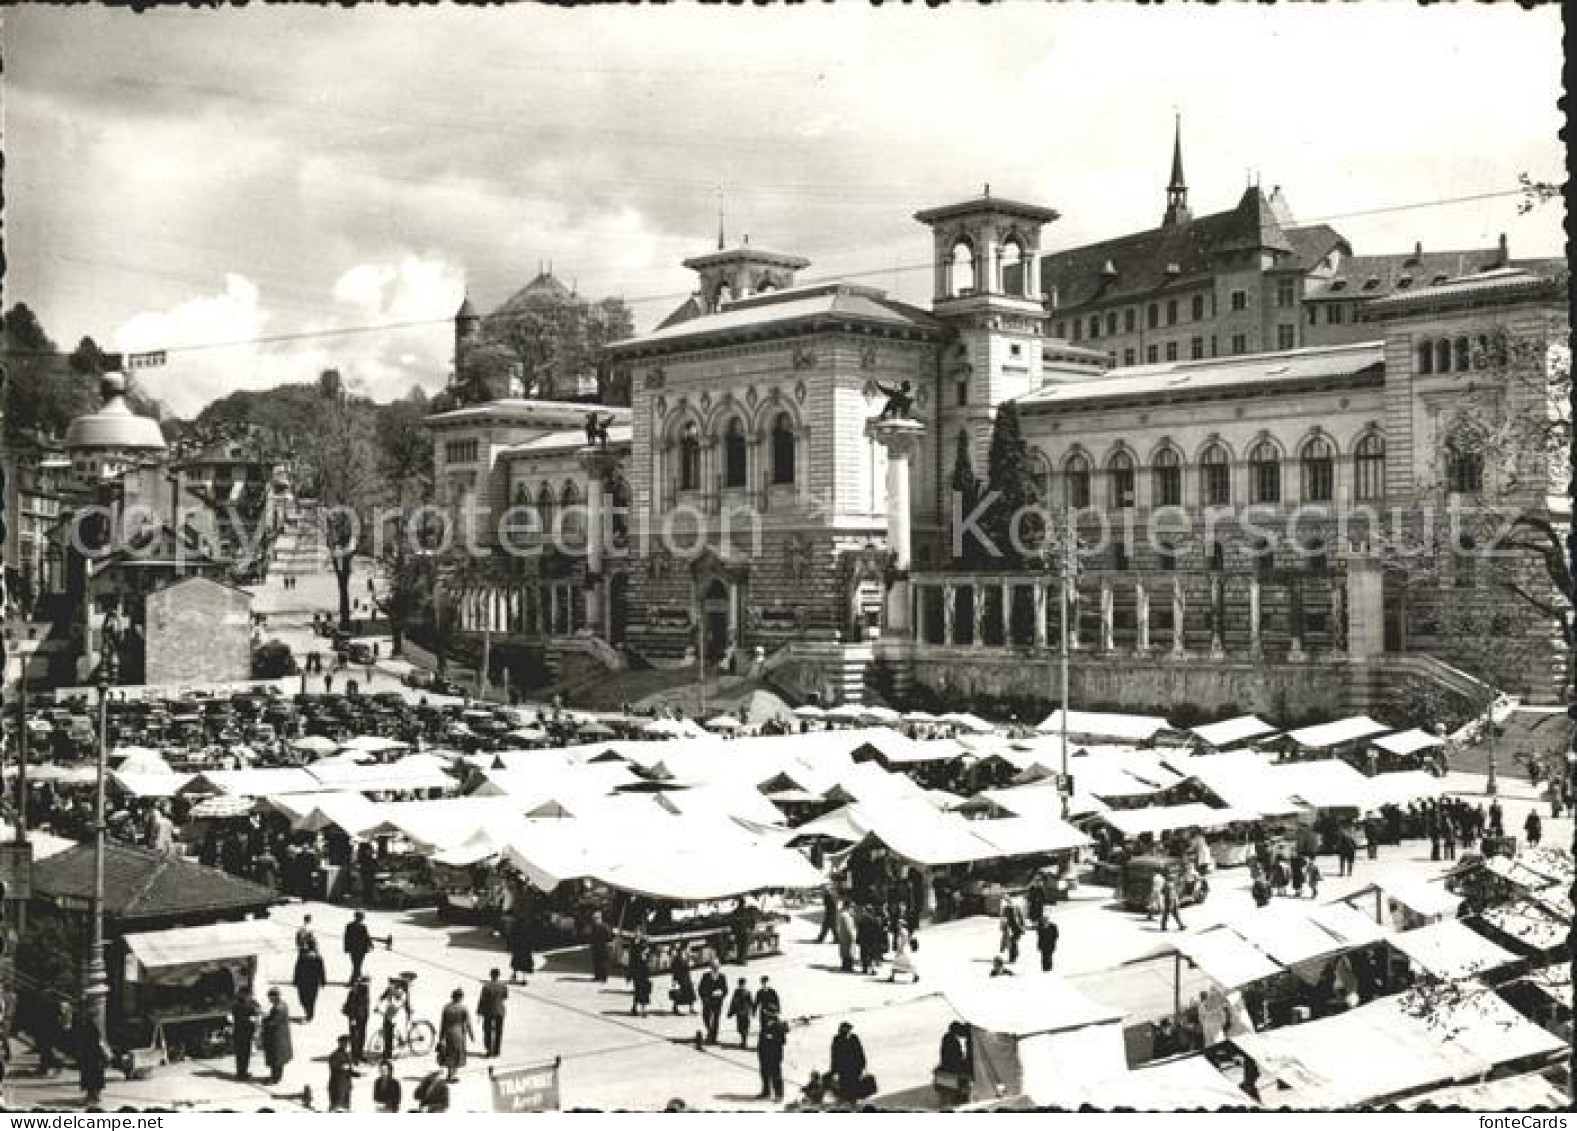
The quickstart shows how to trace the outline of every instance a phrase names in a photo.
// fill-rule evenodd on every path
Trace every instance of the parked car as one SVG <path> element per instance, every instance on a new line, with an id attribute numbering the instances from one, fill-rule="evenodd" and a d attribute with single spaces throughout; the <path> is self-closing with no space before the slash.
<path id="1" fill-rule="evenodd" d="M 1185 882 L 1183 864 L 1180 860 L 1156 856 L 1141 856 L 1128 860 L 1122 867 L 1122 898 L 1125 909 L 1132 911 L 1148 910 L 1154 875 L 1159 872 L 1170 875 L 1177 885 L 1180 906 L 1188 906 L 1202 902 L 1208 894 L 1208 883 L 1198 876 L 1191 887 Z"/>

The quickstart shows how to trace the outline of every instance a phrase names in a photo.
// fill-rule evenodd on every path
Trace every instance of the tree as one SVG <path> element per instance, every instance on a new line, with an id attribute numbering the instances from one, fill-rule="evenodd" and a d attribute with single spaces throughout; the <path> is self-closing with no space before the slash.
<path id="1" fill-rule="evenodd" d="M 608 298 L 585 306 L 581 319 L 587 354 L 596 373 L 598 398 L 601 403 L 611 405 L 629 405 L 630 391 L 626 380 L 622 381 L 605 349 L 609 344 L 634 336 L 633 314 L 621 298 Z"/>
<path id="2" fill-rule="evenodd" d="M 324 542 L 335 575 L 339 600 L 339 617 L 342 627 L 348 627 L 351 620 L 350 586 L 356 554 L 364 549 L 369 533 L 373 489 L 376 482 L 376 459 L 366 403 L 350 397 L 336 370 L 328 370 L 318 379 L 319 409 L 315 426 L 299 439 L 304 461 L 312 474 L 319 500 Z"/>
<path id="3" fill-rule="evenodd" d="M 967 433 L 961 429 L 956 438 L 954 465 L 950 480 L 954 515 L 965 518 L 974 512 L 980 498 L 980 487 L 972 467 Z M 955 567 L 972 568 L 978 564 L 982 555 L 978 540 L 966 530 L 955 530 L 952 549 Z"/>
<path id="4" fill-rule="evenodd" d="M 289 646 L 279 639 L 271 639 L 254 650 L 252 658 L 252 678 L 260 680 L 267 679 L 277 679 L 296 674 L 297 665 Z"/>
<path id="5" fill-rule="evenodd" d="M 389 539 L 381 554 L 387 591 L 374 599 L 375 606 L 389 620 L 395 654 L 402 652 L 407 626 L 430 614 L 435 573 L 432 553 L 438 541 L 435 524 L 415 525 L 425 517 L 421 509 L 432 498 L 434 459 L 432 438 L 424 423 L 430 408 L 426 395 L 416 387 L 404 398 L 378 410 L 374 429 L 381 477 L 386 488 L 392 490 L 395 513 L 390 521 Z"/>
<path id="6" fill-rule="evenodd" d="M 496 399 L 508 395 L 514 382 L 522 381 L 522 366 L 519 358 L 511 346 L 495 341 L 484 341 L 467 347 L 461 355 L 453 389 L 453 398 L 457 407 Z"/>
<path id="7" fill-rule="evenodd" d="M 1019 549 L 1039 545 L 1043 524 L 1035 509 L 1039 503 L 1028 446 L 1023 438 L 1017 406 L 1009 400 L 998 408 L 988 456 L 988 489 L 993 498 L 980 523 L 982 530 L 995 546 L 1002 566 L 1013 567 L 1022 566 L 1024 555 Z"/>

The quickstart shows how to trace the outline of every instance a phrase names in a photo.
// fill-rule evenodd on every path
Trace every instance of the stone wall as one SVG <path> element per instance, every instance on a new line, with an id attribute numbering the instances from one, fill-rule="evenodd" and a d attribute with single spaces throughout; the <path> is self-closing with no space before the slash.
<path id="1" fill-rule="evenodd" d="M 1182 660 L 1116 656 L 1075 658 L 1070 664 L 1070 694 L 1073 704 L 1146 713 L 1169 713 L 1186 704 L 1209 716 L 1228 708 L 1268 716 L 1281 722 L 1336 717 L 1341 711 L 1345 681 L 1345 663 L 1321 658 L 1294 663 L 1237 659 L 1214 661 L 1195 656 Z M 930 690 L 948 707 L 956 710 L 981 699 L 1032 699 L 1050 704 L 1059 673 L 1056 660 L 1036 651 L 920 647 L 912 651 L 907 661 L 910 684 Z"/>
<path id="2" fill-rule="evenodd" d="M 189 578 L 148 595 L 145 606 L 146 652 L 145 683 L 158 685 L 242 681 L 251 679 L 251 597 L 247 592 L 201 578 Z"/>

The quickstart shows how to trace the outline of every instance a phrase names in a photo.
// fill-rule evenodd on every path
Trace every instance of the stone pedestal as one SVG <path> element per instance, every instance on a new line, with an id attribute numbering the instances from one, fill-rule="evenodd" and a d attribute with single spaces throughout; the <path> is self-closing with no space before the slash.
<path id="1" fill-rule="evenodd" d="M 606 504 L 606 482 L 617 467 L 618 455 L 598 446 L 588 446 L 577 453 L 587 479 L 586 550 L 586 604 L 587 622 L 594 634 L 606 637 L 604 587 L 604 561 L 609 521 Z"/>
<path id="2" fill-rule="evenodd" d="M 912 606 L 908 576 L 912 558 L 910 491 L 910 465 L 925 429 L 919 421 L 910 419 L 874 419 L 867 422 L 866 435 L 882 446 L 887 455 L 886 490 L 887 545 L 891 555 L 892 578 L 887 588 L 884 633 L 889 636 L 906 636 L 909 632 Z M 978 641 L 980 625 L 976 611 L 976 637 Z"/>

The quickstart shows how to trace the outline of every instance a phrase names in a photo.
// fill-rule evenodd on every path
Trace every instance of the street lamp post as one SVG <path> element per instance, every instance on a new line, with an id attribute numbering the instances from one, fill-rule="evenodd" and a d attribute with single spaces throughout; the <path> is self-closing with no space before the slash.
<path id="1" fill-rule="evenodd" d="M 1071 792 L 1068 788 L 1069 769 L 1068 750 L 1068 734 L 1070 637 L 1068 620 L 1070 607 L 1069 590 L 1073 573 L 1071 558 L 1074 551 L 1075 542 L 1070 518 L 1057 552 L 1060 560 L 1059 587 L 1059 632 L 1058 697 L 1060 704 L 1061 781 L 1058 789 L 1066 802 Z M 1055 548 L 1057 543 L 1048 543 L 1048 548 Z"/>
<path id="2" fill-rule="evenodd" d="M 83 971 L 83 994 L 86 1009 L 102 1038 L 107 1031 L 107 999 L 109 990 L 105 960 L 104 915 L 106 838 L 105 805 L 108 741 L 108 697 L 113 675 L 114 642 L 110 632 L 110 622 L 106 622 L 100 668 L 96 779 L 94 806 L 94 853 L 93 886 L 90 904 L 90 940 Z"/>
<path id="3" fill-rule="evenodd" d="M 1497 749 L 1497 730 L 1493 713 L 1493 704 L 1486 709 L 1485 722 L 1485 732 L 1488 743 L 1488 758 L 1487 777 L 1485 789 L 1486 795 L 1492 797 L 1497 795 L 1498 789 L 1496 757 Z"/>

